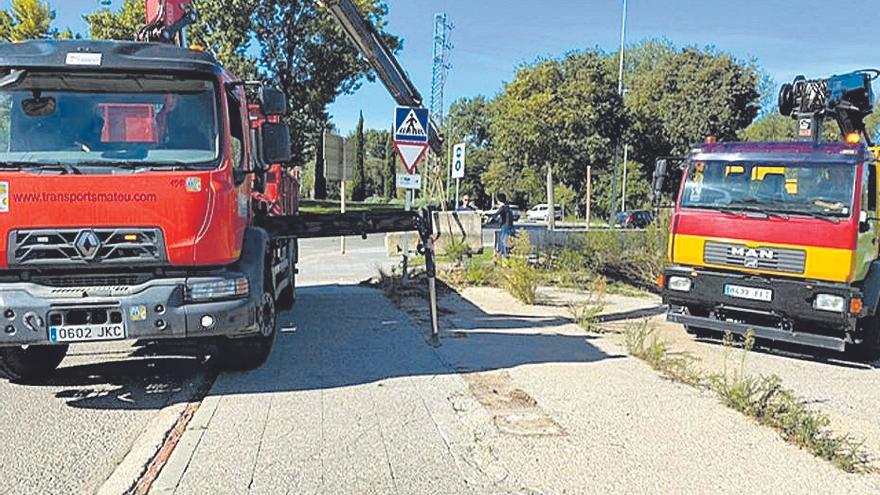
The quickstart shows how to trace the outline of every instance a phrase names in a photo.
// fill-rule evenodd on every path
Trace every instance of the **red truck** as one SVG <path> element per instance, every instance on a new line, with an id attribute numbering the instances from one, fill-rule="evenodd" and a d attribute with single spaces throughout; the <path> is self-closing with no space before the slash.
<path id="1" fill-rule="evenodd" d="M 289 130 L 277 118 L 286 112 L 286 99 L 281 92 L 264 86 L 255 102 L 249 102 L 245 85 L 224 69 L 211 54 L 166 43 L 78 41 L 39 41 L 0 45 L 0 319 L 0 373 L 11 379 L 26 380 L 45 374 L 58 366 L 71 343 L 136 339 L 212 339 L 218 344 L 217 357 L 226 367 L 244 369 L 259 366 L 267 357 L 275 337 L 276 310 L 292 305 L 297 243 L 289 238 L 272 238 L 254 223 L 260 215 L 291 215 L 296 206 L 296 185 L 284 165 L 290 157 Z M 159 26 L 172 26 L 180 18 L 160 21 Z"/>
<path id="2" fill-rule="evenodd" d="M 298 214 L 298 169 L 290 167 L 290 129 L 279 121 L 287 111 L 286 95 L 270 87 L 250 87 L 223 68 L 213 56 L 202 50 L 185 48 L 184 28 L 197 19 L 188 0 L 146 0 L 146 21 L 135 42 L 73 41 L 36 41 L 0 45 L 0 375 L 13 380 L 30 380 L 57 369 L 72 342 L 183 339 L 212 345 L 211 355 L 228 369 L 249 369 L 261 365 L 269 355 L 276 335 L 276 311 L 293 306 L 299 238 L 419 230 L 432 295 L 436 296 L 430 212 L 376 211 L 334 215 Z M 351 0 L 326 0 L 320 3 L 334 16 L 400 105 L 419 106 L 422 98 L 379 35 Z M 435 124 L 431 122 L 428 141 L 436 154 L 445 149 Z M 431 304 L 433 329 L 437 336 L 436 304 Z"/>

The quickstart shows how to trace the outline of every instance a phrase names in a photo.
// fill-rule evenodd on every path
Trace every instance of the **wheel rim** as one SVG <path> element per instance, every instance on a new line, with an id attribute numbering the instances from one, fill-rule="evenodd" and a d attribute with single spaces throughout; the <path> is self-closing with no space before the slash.
<path id="1" fill-rule="evenodd" d="M 261 300 L 261 304 L 258 313 L 258 321 L 260 333 L 263 337 L 268 337 L 273 334 L 275 326 L 275 311 L 274 300 L 270 293 L 264 293 Z"/>

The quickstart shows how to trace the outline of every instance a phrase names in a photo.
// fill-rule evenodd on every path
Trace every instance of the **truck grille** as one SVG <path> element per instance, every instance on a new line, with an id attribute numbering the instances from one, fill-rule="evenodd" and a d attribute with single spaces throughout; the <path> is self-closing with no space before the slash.
<path id="1" fill-rule="evenodd" d="M 727 266 L 759 270 L 765 270 L 788 273 L 801 274 L 805 271 L 806 252 L 802 250 L 795 250 L 772 247 L 756 247 L 752 248 L 745 245 L 713 242 L 706 242 L 704 250 L 704 262 L 708 264 Z"/>
<path id="2" fill-rule="evenodd" d="M 89 228 L 85 229 L 58 229 L 18 230 L 10 233 L 9 244 L 9 265 L 13 267 L 34 266 L 52 266 L 125 264 L 131 265 L 155 264 L 165 260 L 164 240 L 159 229 L 130 228 Z"/>

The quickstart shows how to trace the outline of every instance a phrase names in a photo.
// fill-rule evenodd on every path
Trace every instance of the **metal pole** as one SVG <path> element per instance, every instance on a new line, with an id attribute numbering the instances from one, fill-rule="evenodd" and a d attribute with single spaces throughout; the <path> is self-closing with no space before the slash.
<path id="1" fill-rule="evenodd" d="M 587 165 L 587 170 L 586 198 L 586 210 L 585 214 L 586 220 L 586 230 L 590 231 L 591 215 L 591 192 L 591 165 Z"/>
<path id="2" fill-rule="evenodd" d="M 344 169 L 343 165 L 343 179 L 340 183 L 341 209 L 341 213 L 346 213 L 346 193 L 345 188 Z M 344 235 L 340 237 L 340 251 L 343 256 L 346 252 L 346 240 Z"/>
<path id="3" fill-rule="evenodd" d="M 453 156 L 452 155 L 453 141 L 451 133 L 452 123 L 452 117 L 448 115 L 446 123 L 447 136 L 446 137 L 448 141 L 447 153 L 448 159 L 448 170 L 446 186 L 446 198 L 450 197 L 449 196 L 449 191 L 451 187 L 452 169 Z M 458 204 L 457 201 L 457 196 L 456 198 L 456 203 L 454 206 L 453 210 L 457 209 Z"/>
<path id="4" fill-rule="evenodd" d="M 549 231 L 555 231 L 555 205 L 554 188 L 552 170 L 552 166 L 548 166 L 547 173 L 547 190 L 548 212 L 547 216 L 548 228 Z"/>
<path id="5" fill-rule="evenodd" d="M 624 93 L 624 83 L 623 79 L 625 55 L 625 39 L 627 11 L 627 0 L 623 0 L 622 19 L 620 43 L 619 69 L 618 72 L 618 94 L 622 97 Z M 620 175 L 619 156 L 619 149 L 622 136 L 620 136 L 615 147 L 612 188 L 611 201 L 611 220 L 613 223 L 613 218 L 617 212 L 616 204 L 617 182 Z"/>
<path id="6" fill-rule="evenodd" d="M 460 178 L 456 178 L 455 202 L 454 206 L 453 211 L 457 210 L 459 205 L 460 183 Z"/>
<path id="7" fill-rule="evenodd" d="M 403 276 L 404 281 L 408 280 L 408 263 L 409 241 L 409 233 L 404 233 L 403 242 L 403 256 L 402 260 Z M 405 196 L 405 211 L 411 211 L 412 195 L 412 189 L 407 189 Z"/>
<path id="8" fill-rule="evenodd" d="M 618 94 L 623 95 L 624 86 L 623 83 L 624 63 L 625 47 L 625 36 L 627 13 L 627 0 L 623 0 L 622 26 L 621 31 L 619 69 Z"/>
<path id="9" fill-rule="evenodd" d="M 627 154 L 628 150 L 628 146 L 625 142 L 624 146 L 623 165 L 623 175 L 622 192 L 621 207 L 621 211 L 626 211 L 627 186 L 627 182 L 628 168 L 627 162 L 628 156 Z"/>

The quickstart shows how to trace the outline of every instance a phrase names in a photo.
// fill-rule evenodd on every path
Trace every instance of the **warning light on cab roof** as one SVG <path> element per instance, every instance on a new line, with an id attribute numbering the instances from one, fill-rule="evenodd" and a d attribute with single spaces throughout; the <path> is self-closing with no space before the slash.
<path id="1" fill-rule="evenodd" d="M 857 144 L 861 141 L 861 137 L 860 133 L 856 132 L 851 132 L 846 135 L 845 140 L 847 144 Z"/>

